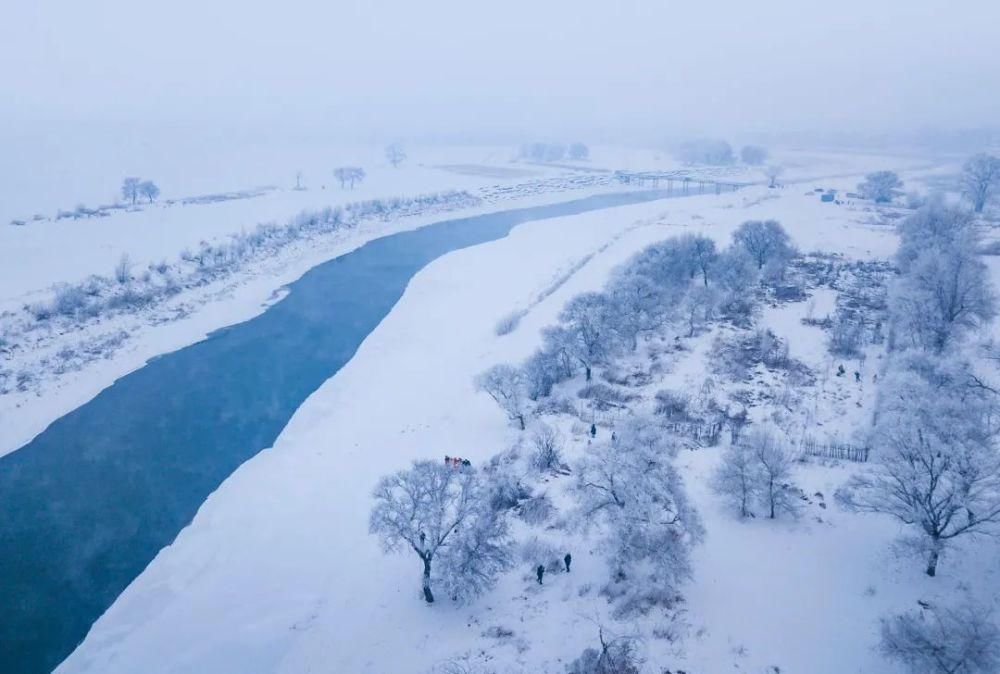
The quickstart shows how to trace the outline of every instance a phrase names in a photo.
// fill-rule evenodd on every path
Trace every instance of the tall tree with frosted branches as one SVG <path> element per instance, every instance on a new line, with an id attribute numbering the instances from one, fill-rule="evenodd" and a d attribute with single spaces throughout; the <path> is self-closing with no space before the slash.
<path id="1" fill-rule="evenodd" d="M 444 583 L 453 599 L 462 599 L 477 594 L 492 585 L 498 573 L 510 565 L 510 550 L 507 528 L 500 515 L 489 508 L 486 492 L 477 472 L 469 467 L 455 467 L 432 461 L 415 461 L 411 468 L 382 478 L 374 490 L 375 505 L 369 518 L 369 532 L 378 536 L 384 550 L 391 553 L 406 548 L 413 550 L 422 563 L 422 593 L 428 604 L 436 601 L 431 587 L 434 579 L 442 576 L 435 573 L 435 561 L 440 559 L 445 568 Z"/>

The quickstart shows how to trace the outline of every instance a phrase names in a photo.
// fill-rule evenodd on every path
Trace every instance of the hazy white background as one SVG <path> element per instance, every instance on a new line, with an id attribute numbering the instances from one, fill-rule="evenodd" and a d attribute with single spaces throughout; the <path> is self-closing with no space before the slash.
<path id="1" fill-rule="evenodd" d="M 112 0 L 10 0 L 0 13 L 0 199 L 51 198 L 76 184 L 83 172 L 149 175 L 149 167 L 182 160 L 221 172 L 244 157 L 252 163 L 338 145 L 403 141 L 516 143 L 533 137 L 656 143 L 697 135 L 723 135 L 733 140 L 789 138 L 829 141 L 990 126 L 1000 119 L 1000 3 L 989 0 L 874 2 L 869 0 L 724 2 L 537 0 L 472 1 L 468 0 L 177 0 L 152 4 Z"/>

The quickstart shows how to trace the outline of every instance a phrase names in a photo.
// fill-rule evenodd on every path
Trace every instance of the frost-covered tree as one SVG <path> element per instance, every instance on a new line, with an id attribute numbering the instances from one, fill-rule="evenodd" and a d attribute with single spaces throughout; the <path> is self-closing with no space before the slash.
<path id="1" fill-rule="evenodd" d="M 879 651 L 886 657 L 899 662 L 916 674 L 989 674 L 1000 671 L 1000 632 L 988 608 L 967 601 L 954 607 L 933 606 L 917 611 L 908 611 L 881 620 Z"/>
<path id="2" fill-rule="evenodd" d="M 160 188 L 152 181 L 147 180 L 142 182 L 138 186 L 138 192 L 148 199 L 149 203 L 152 203 L 160 194 Z"/>
<path id="3" fill-rule="evenodd" d="M 754 290 L 758 285 L 760 274 L 756 260 L 745 250 L 734 245 L 719 255 L 710 275 L 719 293 L 719 308 L 724 316 L 737 323 L 744 324 L 748 322 L 752 313 L 754 304 Z"/>
<path id="4" fill-rule="evenodd" d="M 895 280 L 891 287 L 889 301 L 895 341 L 940 352 L 964 334 L 989 322 L 996 314 L 996 298 L 990 283 L 989 271 L 973 247 L 960 243 L 940 248 L 929 248 L 918 254 L 905 273 Z"/>
<path id="5" fill-rule="evenodd" d="M 971 203 L 976 213 L 981 213 L 1000 184 L 1000 159 L 985 153 L 975 155 L 965 162 L 963 166 L 960 181 L 963 194 Z"/>
<path id="6" fill-rule="evenodd" d="M 752 516 L 751 506 L 758 497 L 757 462 L 753 452 L 747 443 L 738 442 L 732 444 L 723 451 L 720 462 L 711 479 L 711 486 L 714 491 L 725 498 L 731 505 L 739 511 L 740 517 L 745 518 Z"/>
<path id="7" fill-rule="evenodd" d="M 867 470 L 854 476 L 837 495 L 846 506 L 862 511 L 888 514 L 911 527 L 916 537 L 911 541 L 927 557 L 926 575 L 935 576 L 940 555 L 951 541 L 959 537 L 995 532 L 1000 524 L 1000 457 L 995 446 L 997 400 L 994 394 L 979 385 L 969 369 L 953 359 L 943 360 L 917 352 L 897 355 L 881 384 L 876 417 L 870 440 L 876 460 Z"/>
<path id="8" fill-rule="evenodd" d="M 353 167 L 347 166 L 334 169 L 334 175 L 339 182 L 342 189 L 349 185 L 352 190 L 356 183 L 362 182 L 366 176 L 364 169 L 360 167 Z"/>
<path id="9" fill-rule="evenodd" d="M 867 174 L 864 181 L 858 184 L 857 189 L 863 198 L 869 199 L 879 203 L 887 203 L 892 201 L 895 197 L 898 189 L 902 187 L 903 183 L 895 172 L 889 171 L 878 171 Z"/>
<path id="10" fill-rule="evenodd" d="M 560 466 L 562 462 L 562 455 L 561 451 L 562 439 L 558 430 L 549 424 L 539 422 L 533 429 L 531 440 L 534 450 L 531 458 L 534 466 L 540 470 L 545 471 L 551 470 Z"/>
<path id="11" fill-rule="evenodd" d="M 401 144 L 393 143 L 386 147 L 385 152 L 386 158 L 393 167 L 397 168 L 407 157 L 406 153 Z"/>
<path id="12" fill-rule="evenodd" d="M 932 198 L 922 207 L 901 221 L 897 227 L 900 243 L 896 256 L 897 266 L 905 274 L 914 260 L 922 253 L 931 250 L 955 247 L 976 249 L 978 245 L 978 235 L 972 214 L 965 209 L 946 204 L 941 198 Z"/>
<path id="13" fill-rule="evenodd" d="M 754 469 L 754 478 L 757 486 L 756 491 L 761 502 L 767 511 L 769 518 L 775 519 L 778 512 L 795 512 L 794 487 L 791 481 L 794 458 L 786 444 L 782 442 L 775 432 L 766 428 L 754 428 L 744 441 L 753 457 Z"/>
<path id="14" fill-rule="evenodd" d="M 538 400 L 549 395 L 554 385 L 573 377 L 573 365 L 569 360 L 569 356 L 560 350 L 558 336 L 553 343 L 550 339 L 552 331 L 559 332 L 560 328 L 548 328 L 543 331 L 545 346 L 537 351 L 520 366 L 526 394 L 530 400 Z"/>
<path id="15" fill-rule="evenodd" d="M 559 316 L 564 328 L 562 348 L 583 366 L 587 382 L 591 379 L 593 366 L 606 361 L 614 347 L 614 334 L 608 320 L 612 307 L 605 294 L 594 292 L 585 292 L 571 299 L 563 309 Z"/>
<path id="16" fill-rule="evenodd" d="M 586 160 L 589 156 L 589 148 L 583 142 L 573 142 L 568 149 L 568 155 L 570 159 L 577 160 Z"/>
<path id="17" fill-rule="evenodd" d="M 766 149 L 757 145 L 744 145 L 740 152 L 741 159 L 744 164 L 753 165 L 760 165 L 764 163 L 768 157 L 768 153 Z"/>
<path id="18" fill-rule="evenodd" d="M 422 562 L 422 592 L 427 603 L 435 602 L 431 584 L 436 580 L 443 583 L 452 597 L 461 600 L 487 589 L 510 563 L 510 545 L 506 525 L 488 505 L 485 490 L 477 473 L 472 468 L 454 468 L 439 462 L 415 461 L 411 468 L 382 478 L 374 490 L 375 505 L 369 518 L 369 532 L 378 536 L 385 552 L 394 552 L 408 548 L 413 550 Z M 443 572 L 437 570 L 433 562 L 440 559 Z"/>
<path id="19" fill-rule="evenodd" d="M 662 289 L 646 276 L 633 273 L 617 274 L 608 285 L 607 292 L 611 299 L 603 314 L 608 327 L 617 334 L 619 342 L 632 352 L 637 348 L 639 336 L 650 332 L 664 323 L 665 315 L 669 308 L 663 301 Z"/>
<path id="20" fill-rule="evenodd" d="M 687 164 L 726 165 L 732 164 L 734 160 L 732 148 L 727 141 L 715 139 L 703 139 L 683 143 L 677 150 L 677 157 L 683 162 Z"/>
<path id="21" fill-rule="evenodd" d="M 684 235 L 680 240 L 681 245 L 690 259 L 690 264 L 695 273 L 701 276 L 703 285 L 707 287 L 709 283 L 710 273 L 718 258 L 715 242 L 711 239 L 702 235 Z"/>
<path id="22" fill-rule="evenodd" d="M 602 523 L 603 546 L 607 551 L 611 577 L 606 589 L 609 595 L 618 601 L 618 610 L 623 613 L 646 610 L 654 605 L 672 602 L 676 598 L 677 587 L 690 573 L 689 548 L 703 537 L 703 529 L 696 511 L 689 501 L 681 479 L 673 464 L 675 449 L 660 429 L 637 422 L 620 429 L 615 443 L 593 445 L 577 467 L 577 492 L 580 519 L 587 525 Z"/>
<path id="23" fill-rule="evenodd" d="M 139 177 L 126 177 L 123 181 L 121 188 L 122 197 L 134 206 L 140 194 L 139 187 L 141 180 Z"/>
<path id="24" fill-rule="evenodd" d="M 685 295 L 681 308 L 681 312 L 688 329 L 687 337 L 694 337 L 712 319 L 718 299 L 718 295 L 713 288 L 702 286 L 695 286 Z"/>
<path id="25" fill-rule="evenodd" d="M 527 393 L 522 370 L 506 364 L 497 364 L 478 376 L 475 381 L 477 389 L 487 393 L 501 408 L 507 415 L 510 420 L 518 425 L 521 431 L 526 428 L 527 400 Z"/>
<path id="26" fill-rule="evenodd" d="M 768 262 L 774 259 L 786 260 L 794 255 L 794 249 L 786 232 L 779 222 L 772 220 L 761 221 L 757 220 L 752 220 L 743 222 L 733 235 L 733 245 L 747 252 L 756 262 L 758 270 L 763 269 Z"/>

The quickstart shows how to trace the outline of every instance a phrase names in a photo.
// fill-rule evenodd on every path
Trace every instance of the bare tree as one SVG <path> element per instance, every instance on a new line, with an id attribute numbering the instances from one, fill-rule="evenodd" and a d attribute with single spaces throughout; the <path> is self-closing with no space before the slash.
<path id="1" fill-rule="evenodd" d="M 121 188 L 122 197 L 133 205 L 135 205 L 139 195 L 139 187 L 141 179 L 137 177 L 128 177 L 123 180 Z"/>
<path id="2" fill-rule="evenodd" d="M 878 203 L 890 203 L 896 195 L 898 189 L 902 187 L 903 183 L 895 172 L 889 171 L 878 171 L 867 174 L 864 181 L 856 187 L 863 198 L 870 199 Z"/>
<path id="3" fill-rule="evenodd" d="M 521 430 L 526 430 L 526 402 L 527 398 L 525 383 L 521 370 L 512 366 L 504 364 L 499 364 L 490 368 L 476 378 L 475 382 L 477 389 L 485 392 L 495 400 L 511 421 L 516 422 Z"/>
<path id="4" fill-rule="evenodd" d="M 447 584 L 454 599 L 479 591 L 489 586 L 509 561 L 509 545 L 506 528 L 486 504 L 485 492 L 476 472 L 470 468 L 455 468 L 438 462 L 415 461 L 410 469 L 397 472 L 380 480 L 373 493 L 376 503 L 369 518 L 369 532 L 378 536 L 385 552 L 394 552 L 406 548 L 412 549 L 422 562 L 422 592 L 427 603 L 435 602 L 432 587 L 435 560 L 440 557 L 447 569 Z"/>
<path id="5" fill-rule="evenodd" d="M 386 158 L 393 167 L 397 168 L 407 157 L 405 150 L 399 143 L 393 143 L 386 147 L 385 152 Z"/>
<path id="6" fill-rule="evenodd" d="M 148 199 L 149 203 L 151 203 L 160 195 L 160 188 L 152 181 L 147 180 L 138 185 L 138 191 Z"/>
<path id="7" fill-rule="evenodd" d="M 753 258 L 757 265 L 758 270 L 762 270 L 766 263 L 772 259 L 778 257 L 786 259 L 792 256 L 794 251 L 789 238 L 783 227 L 775 220 L 752 220 L 743 222 L 733 235 L 733 242 L 735 246 L 744 250 Z"/>
<path id="8" fill-rule="evenodd" d="M 711 479 L 711 486 L 714 491 L 725 498 L 731 505 L 739 510 L 740 517 L 745 518 L 752 516 L 751 503 L 758 497 L 757 463 L 751 448 L 745 443 L 737 442 L 732 444 L 724 450 L 719 464 Z"/>
<path id="9" fill-rule="evenodd" d="M 997 186 L 1000 185 L 1000 158 L 983 153 L 975 155 L 965 162 L 963 166 L 960 181 L 963 193 L 971 202 L 976 213 L 981 213 L 988 202 Z"/>
<path id="10" fill-rule="evenodd" d="M 989 609 L 967 602 L 955 607 L 930 607 L 917 611 L 906 612 L 883 619 L 881 625 L 880 651 L 886 657 L 900 662 L 914 672 L 922 674 L 989 674 L 1000 670 L 1000 633 Z"/>

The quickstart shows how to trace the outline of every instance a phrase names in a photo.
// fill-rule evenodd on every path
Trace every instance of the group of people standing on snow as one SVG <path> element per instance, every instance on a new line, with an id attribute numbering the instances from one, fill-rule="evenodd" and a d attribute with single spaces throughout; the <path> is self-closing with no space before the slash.
<path id="1" fill-rule="evenodd" d="M 450 466 L 456 469 L 462 467 L 471 467 L 471 462 L 467 459 L 463 459 L 459 457 L 452 457 L 445 454 L 444 460 L 446 466 Z"/>
<path id="2" fill-rule="evenodd" d="M 540 564 L 536 569 L 536 575 L 537 581 L 539 585 L 543 584 L 543 578 L 545 571 L 545 566 Z M 568 572 L 570 571 L 570 567 L 572 560 L 572 555 L 567 552 L 563 559 L 565 567 L 565 571 Z"/>

